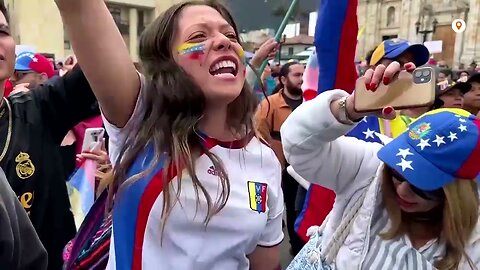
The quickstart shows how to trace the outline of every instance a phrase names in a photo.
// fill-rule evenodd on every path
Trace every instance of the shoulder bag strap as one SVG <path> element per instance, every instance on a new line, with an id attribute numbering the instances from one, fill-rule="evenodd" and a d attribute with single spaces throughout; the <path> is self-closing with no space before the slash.
<path id="1" fill-rule="evenodd" d="M 353 206 L 347 214 L 342 220 L 340 224 L 334 232 L 332 237 L 325 247 L 321 249 L 321 258 L 324 258 L 328 264 L 332 264 L 336 257 L 340 248 L 343 244 L 350 231 L 350 229 L 353 224 L 353 222 L 357 216 L 359 211 L 363 204 L 367 193 L 368 187 L 367 186 L 357 200 Z"/>

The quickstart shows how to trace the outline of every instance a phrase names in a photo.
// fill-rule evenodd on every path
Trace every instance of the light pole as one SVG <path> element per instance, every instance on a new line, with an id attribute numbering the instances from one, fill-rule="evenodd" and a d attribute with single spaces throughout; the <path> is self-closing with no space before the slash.
<path id="1" fill-rule="evenodd" d="M 432 29 L 428 30 L 424 28 L 423 30 L 420 30 L 421 25 L 420 21 L 417 21 L 415 25 L 416 25 L 416 33 L 418 34 L 422 34 L 423 36 L 423 42 L 426 42 L 428 34 L 433 33 L 431 34 L 435 33 L 437 25 L 438 25 L 438 22 L 435 18 L 434 21 L 432 23 Z"/>
<path id="2" fill-rule="evenodd" d="M 419 19 L 415 24 L 416 30 L 416 34 L 422 34 L 423 38 L 423 43 L 427 41 L 427 35 L 431 33 L 435 33 L 438 23 L 437 19 L 433 16 L 433 12 L 432 7 L 431 5 L 424 7 L 420 14 Z M 433 17 L 433 20 L 431 24 L 432 29 L 428 29 L 430 26 L 427 20 L 431 19 Z"/>

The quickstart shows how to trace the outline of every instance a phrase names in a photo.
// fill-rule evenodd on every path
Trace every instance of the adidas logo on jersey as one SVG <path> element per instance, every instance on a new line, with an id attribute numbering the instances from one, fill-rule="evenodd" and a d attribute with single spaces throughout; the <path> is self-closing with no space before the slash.
<path id="1" fill-rule="evenodd" d="M 214 166 L 210 166 L 208 170 L 207 169 L 207 173 L 214 176 L 218 176 L 218 172 L 215 170 Z"/>

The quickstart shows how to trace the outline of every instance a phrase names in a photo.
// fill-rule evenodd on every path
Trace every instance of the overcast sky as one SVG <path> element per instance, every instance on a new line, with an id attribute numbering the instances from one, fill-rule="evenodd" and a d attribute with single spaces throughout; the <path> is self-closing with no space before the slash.
<path id="1" fill-rule="evenodd" d="M 231 11 L 238 25 L 239 31 L 248 31 L 266 28 L 277 29 L 283 18 L 272 15 L 274 9 L 281 5 L 288 7 L 292 0 L 224 0 Z M 299 7 L 305 11 L 316 11 L 319 1 L 320 0 L 299 0 Z"/>

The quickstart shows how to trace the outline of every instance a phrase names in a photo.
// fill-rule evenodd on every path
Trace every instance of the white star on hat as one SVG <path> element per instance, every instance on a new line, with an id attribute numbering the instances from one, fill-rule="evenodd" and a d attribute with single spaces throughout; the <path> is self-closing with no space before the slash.
<path id="1" fill-rule="evenodd" d="M 450 132 L 450 135 L 448 137 L 451 141 L 452 142 L 456 139 L 458 139 L 457 134 L 457 133 Z"/>
<path id="2" fill-rule="evenodd" d="M 367 118 L 368 117 L 364 117 L 362 120 L 362 122 L 368 123 Z"/>
<path id="3" fill-rule="evenodd" d="M 38 62 L 38 59 L 35 57 L 33 57 L 32 60 L 34 62 Z"/>
<path id="4" fill-rule="evenodd" d="M 367 129 L 367 130 L 362 133 L 365 135 L 365 139 L 372 138 L 372 139 L 376 138 L 374 136 L 375 131 L 373 131 L 368 128 Z"/>
<path id="5" fill-rule="evenodd" d="M 420 139 L 420 143 L 419 143 L 416 145 L 422 149 L 420 150 L 424 150 L 424 148 L 428 146 L 428 147 L 432 146 L 429 144 L 429 140 L 431 139 Z"/>
<path id="6" fill-rule="evenodd" d="M 402 157 L 404 160 L 407 156 L 412 155 L 414 154 L 412 153 L 411 153 L 409 148 L 403 149 L 400 148 L 398 154 L 397 152 L 396 156 L 402 156 Z"/>
<path id="7" fill-rule="evenodd" d="M 462 124 L 459 124 L 461 125 L 457 128 L 460 129 L 461 132 L 467 131 L 467 126 L 466 126 Z"/>
<path id="8" fill-rule="evenodd" d="M 434 135 L 436 136 L 436 139 L 432 141 L 435 142 L 437 145 L 438 148 L 441 144 L 446 144 L 444 140 L 445 137 L 443 136 Z"/>
<path id="9" fill-rule="evenodd" d="M 400 163 L 397 163 L 396 165 L 401 167 L 403 172 L 404 171 L 407 169 L 409 169 L 414 170 L 412 166 L 411 167 L 412 161 L 408 161 L 402 158 Z"/>
<path id="10" fill-rule="evenodd" d="M 467 121 L 463 118 L 459 118 L 459 121 L 463 123 L 464 123 Z"/>

